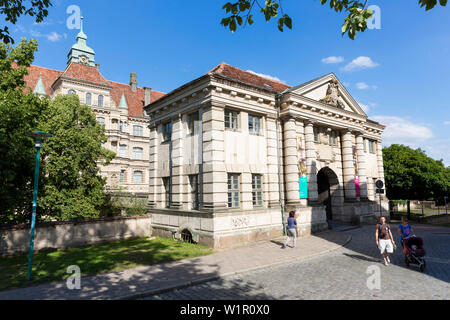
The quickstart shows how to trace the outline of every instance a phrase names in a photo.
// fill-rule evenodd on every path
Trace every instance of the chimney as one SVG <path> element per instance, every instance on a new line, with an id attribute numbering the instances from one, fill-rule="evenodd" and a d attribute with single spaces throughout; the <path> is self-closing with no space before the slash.
<path id="1" fill-rule="evenodd" d="M 131 73 L 130 76 L 130 84 L 129 84 L 131 88 L 132 91 L 135 92 L 137 91 L 137 77 L 136 73 Z"/>
<path id="2" fill-rule="evenodd" d="M 98 63 L 96 63 L 95 66 L 97 70 L 99 70 L 100 64 Z"/>
<path id="3" fill-rule="evenodd" d="M 144 87 L 143 90 L 144 88 L 144 96 L 145 94 L 144 102 L 144 106 L 146 106 L 150 104 L 151 102 L 151 95 L 152 89 L 148 87 Z"/>

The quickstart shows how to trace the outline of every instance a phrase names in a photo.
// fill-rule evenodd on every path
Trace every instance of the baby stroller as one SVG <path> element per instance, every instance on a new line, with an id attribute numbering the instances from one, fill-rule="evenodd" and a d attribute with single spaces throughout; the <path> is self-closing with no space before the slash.
<path id="1" fill-rule="evenodd" d="M 403 243 L 404 247 L 403 249 L 405 257 L 405 263 L 408 268 L 410 264 L 415 264 L 419 265 L 419 269 L 422 273 L 424 271 L 426 264 L 424 257 L 426 253 L 423 247 L 423 242 L 422 238 L 414 236 L 410 236 L 403 239 Z"/>

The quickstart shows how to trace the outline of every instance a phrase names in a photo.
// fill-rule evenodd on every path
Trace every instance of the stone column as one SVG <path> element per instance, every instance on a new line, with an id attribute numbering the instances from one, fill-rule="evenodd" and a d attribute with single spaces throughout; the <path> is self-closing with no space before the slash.
<path id="1" fill-rule="evenodd" d="M 345 199 L 347 200 L 356 201 L 355 178 L 355 173 L 353 161 L 353 149 L 352 151 L 353 143 L 353 135 L 350 129 L 348 129 L 344 132 L 343 137 L 343 174 L 345 195 Z"/>
<path id="2" fill-rule="evenodd" d="M 314 123 L 315 122 L 311 121 L 306 122 L 305 131 L 306 159 L 308 186 L 308 202 L 318 202 L 318 196 L 317 173 L 318 173 L 317 166 L 316 152 L 315 148 L 314 135 Z"/>
<path id="3" fill-rule="evenodd" d="M 360 198 L 366 200 L 367 200 L 368 196 L 367 174 L 366 159 L 365 153 L 364 150 L 364 145 L 363 134 L 362 132 L 358 132 L 356 136 L 356 140 L 358 157 L 358 173 L 360 189 Z"/>
<path id="4" fill-rule="evenodd" d="M 288 118 L 284 123 L 284 160 L 286 187 L 287 205 L 295 205 L 300 203 L 299 188 L 299 179 L 297 147 L 297 133 L 296 122 L 294 118 Z"/>
<path id="5" fill-rule="evenodd" d="M 267 152 L 267 173 L 266 178 L 263 183 L 268 184 L 268 207 L 272 208 L 280 206 L 279 189 L 279 182 L 278 169 L 279 163 L 277 145 L 277 132 L 276 120 L 271 118 L 267 118 L 266 122 Z"/>
<path id="6" fill-rule="evenodd" d="M 172 122 L 172 187 L 172 197 L 171 208 L 180 208 L 183 202 L 182 195 L 182 182 L 183 168 L 182 135 L 183 131 L 182 124 L 182 118 L 179 114 Z"/>
<path id="7" fill-rule="evenodd" d="M 382 149 L 382 145 L 381 140 L 379 141 L 377 141 L 377 155 L 378 171 L 378 175 L 379 175 L 378 179 L 384 182 L 385 182 L 384 177 L 384 166 Z"/>
<path id="8" fill-rule="evenodd" d="M 224 141 L 224 107 L 220 105 L 211 104 L 205 105 L 203 109 L 202 119 L 203 123 L 202 128 L 202 151 L 203 175 L 202 179 L 203 201 L 203 205 L 202 210 L 210 211 L 216 209 L 222 209 L 227 208 L 227 174 L 225 166 Z"/>
<path id="9" fill-rule="evenodd" d="M 158 142 L 158 136 L 157 127 L 155 124 L 151 124 L 150 126 L 149 163 L 149 190 L 148 205 L 151 207 L 156 207 L 157 203 L 156 202 L 156 194 L 158 193 L 157 186 L 158 154 L 157 150 Z"/>

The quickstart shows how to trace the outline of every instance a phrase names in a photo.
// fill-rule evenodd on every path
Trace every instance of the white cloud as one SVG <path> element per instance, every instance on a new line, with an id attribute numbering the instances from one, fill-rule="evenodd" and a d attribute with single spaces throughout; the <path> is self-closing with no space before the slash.
<path id="1" fill-rule="evenodd" d="M 450 125 L 450 121 L 444 121 L 444 123 L 443 121 L 444 125 Z"/>
<path id="2" fill-rule="evenodd" d="M 377 104 L 372 102 L 368 104 L 366 104 L 358 102 L 359 105 L 363 110 L 367 115 L 373 108 L 375 108 Z"/>
<path id="3" fill-rule="evenodd" d="M 340 56 L 339 57 L 335 56 L 332 56 L 322 59 L 322 62 L 326 64 L 333 64 L 340 63 L 344 61 L 344 57 Z"/>
<path id="4" fill-rule="evenodd" d="M 345 72 L 349 72 L 363 69 L 374 68 L 380 65 L 376 63 L 369 57 L 364 56 L 360 56 L 348 64 L 343 68 L 341 70 Z"/>
<path id="5" fill-rule="evenodd" d="M 432 130 L 427 127 L 422 125 L 416 124 L 408 120 L 401 117 L 393 116 L 374 116 L 370 118 L 381 123 L 387 126 L 384 132 L 383 136 L 383 140 L 384 144 L 388 145 L 395 144 L 402 144 L 407 145 L 413 148 L 419 148 L 418 143 L 422 143 L 434 137 Z"/>
<path id="6" fill-rule="evenodd" d="M 67 34 L 63 34 L 63 35 L 60 34 L 55 31 L 52 32 L 47 34 L 43 33 L 40 32 L 35 30 L 31 30 L 29 34 L 33 37 L 43 37 L 52 42 L 57 42 L 61 40 L 62 37 L 67 38 Z"/>
<path id="7" fill-rule="evenodd" d="M 246 70 L 246 71 L 256 75 L 270 80 L 279 82 L 284 83 L 286 82 L 281 80 L 277 77 L 275 77 L 270 75 L 259 73 L 257 73 L 251 70 Z"/>
<path id="8" fill-rule="evenodd" d="M 364 82 L 360 82 L 356 83 L 356 85 L 357 89 L 362 90 L 369 89 L 369 85 Z"/>
<path id="9" fill-rule="evenodd" d="M 46 35 L 47 39 L 52 42 L 56 42 L 60 40 L 62 37 L 63 36 L 58 33 L 54 31 L 52 32 L 51 33 Z"/>

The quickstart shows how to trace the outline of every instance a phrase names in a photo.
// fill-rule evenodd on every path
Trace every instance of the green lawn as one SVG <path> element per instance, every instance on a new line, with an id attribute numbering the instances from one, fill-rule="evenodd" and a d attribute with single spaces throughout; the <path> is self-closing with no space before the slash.
<path id="1" fill-rule="evenodd" d="M 76 265 L 80 267 L 83 276 L 121 270 L 144 265 L 149 265 L 211 254 L 213 250 L 207 247 L 164 238 L 156 238 L 151 240 L 147 237 L 138 239 L 122 240 L 100 245 L 56 251 L 47 253 L 43 252 L 34 255 L 33 266 L 33 279 L 30 283 L 26 279 L 27 275 L 28 255 L 19 255 L 8 257 L 0 257 L 0 290 L 62 280 L 70 276 L 67 272 L 67 268 L 72 265 Z"/>

